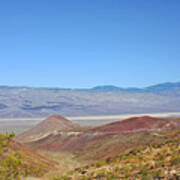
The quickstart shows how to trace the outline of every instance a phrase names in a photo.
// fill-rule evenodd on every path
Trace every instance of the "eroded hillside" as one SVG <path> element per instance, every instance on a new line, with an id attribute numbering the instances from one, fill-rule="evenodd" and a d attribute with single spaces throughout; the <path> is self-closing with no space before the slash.
<path id="1" fill-rule="evenodd" d="M 142 117 L 136 117 L 124 120 L 125 121 L 119 121 L 101 126 L 94 128 L 86 128 L 74 126 L 74 128 L 67 126 L 65 129 L 62 129 L 49 131 L 48 128 L 52 124 L 46 123 L 47 128 L 43 126 L 43 130 L 46 130 L 46 133 L 40 136 L 33 133 L 36 128 L 41 129 L 39 125 L 44 124 L 47 120 L 44 121 L 26 133 L 26 132 L 19 136 L 17 139 L 29 146 L 35 149 L 41 149 L 41 150 L 58 152 L 59 151 L 68 152 L 73 154 L 77 157 L 86 160 L 95 160 L 105 158 L 109 156 L 114 156 L 123 151 L 136 145 L 143 144 L 147 144 L 152 141 L 160 141 L 164 139 L 163 137 L 156 137 L 154 140 L 154 133 L 162 132 L 170 130 L 180 128 L 180 121 L 177 119 L 166 119 L 154 118 L 146 116 Z M 59 120 L 60 124 L 65 122 Z M 57 122 L 52 119 L 52 121 Z M 66 119 L 66 124 L 68 121 Z M 28 136 L 23 136 L 28 134 Z"/>

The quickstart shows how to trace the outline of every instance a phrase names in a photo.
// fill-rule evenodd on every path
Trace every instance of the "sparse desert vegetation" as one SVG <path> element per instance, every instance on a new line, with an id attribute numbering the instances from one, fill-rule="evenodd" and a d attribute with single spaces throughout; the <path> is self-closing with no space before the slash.
<path id="1" fill-rule="evenodd" d="M 180 130 L 171 131 L 166 132 L 156 133 L 153 134 L 154 138 L 163 137 L 164 140 L 149 143 L 148 145 L 141 145 L 132 147 L 127 149 L 123 152 L 118 155 L 97 161 L 90 163 L 81 163 L 74 159 L 71 154 L 59 152 L 51 152 L 41 151 L 40 153 L 49 158 L 60 163 L 59 170 L 57 165 L 55 169 L 52 168 L 50 172 L 46 174 L 40 167 L 30 167 L 33 165 L 26 166 L 26 168 L 22 169 L 26 161 L 27 156 L 20 156 L 18 152 L 10 155 L 3 160 L 3 163 L 1 160 L 1 171 L 0 175 L 1 179 L 8 180 L 17 179 L 20 177 L 29 175 L 38 177 L 43 175 L 45 173 L 45 175 L 39 179 L 52 180 L 91 180 L 95 179 L 106 180 L 119 180 L 123 179 L 136 180 L 136 179 L 143 180 L 147 179 L 148 180 L 160 179 L 167 180 L 171 179 L 174 180 L 179 180 L 180 176 Z M 1 135 L 1 145 L 6 149 L 8 140 L 11 135 Z M 3 171 L 4 164 L 6 164 L 6 171 Z M 9 162 L 11 166 L 7 166 Z"/>
<path id="2" fill-rule="evenodd" d="M 34 152 L 29 150 L 29 149 L 18 143 L 13 140 L 12 139 L 14 135 L 14 133 L 6 133 L 5 135 L 1 134 L 0 135 L 0 179 L 3 180 L 19 180 L 23 178 L 24 177 L 30 176 L 39 177 L 43 176 L 48 171 L 53 169 L 57 163 L 50 160 Z"/>
<path id="3" fill-rule="evenodd" d="M 45 180 L 89 180 L 93 179 L 106 180 L 119 180 L 123 179 L 132 180 L 150 180 L 159 179 L 170 180 L 179 179 L 180 173 L 180 119 L 164 118 L 156 118 L 147 116 L 130 118 L 125 120 L 111 123 L 97 127 L 82 127 L 72 123 L 67 119 L 56 115 L 48 118 L 30 130 L 15 138 L 16 140 L 24 142 L 25 145 L 32 148 L 44 157 L 57 162 L 55 167 L 38 179 Z M 42 134 L 46 133 L 45 136 Z"/>
<path id="4" fill-rule="evenodd" d="M 54 178 L 54 180 L 89 180 L 93 179 L 106 180 L 127 180 L 125 179 L 132 180 L 152 180 L 157 179 L 157 180 L 161 179 L 166 180 L 180 180 L 180 131 L 174 132 L 169 132 L 169 134 L 157 134 L 160 136 L 166 136 L 167 140 L 158 143 L 146 145 L 135 147 L 131 150 L 126 151 L 128 152 L 121 153 L 117 156 L 112 158 L 108 158 L 89 165 L 81 168 L 77 168 L 73 171 L 71 171 L 64 176 L 58 178 Z"/>

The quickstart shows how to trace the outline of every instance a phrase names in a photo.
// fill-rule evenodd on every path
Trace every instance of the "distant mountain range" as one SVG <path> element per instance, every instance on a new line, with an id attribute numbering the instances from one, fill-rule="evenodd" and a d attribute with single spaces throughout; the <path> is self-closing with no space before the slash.
<path id="1" fill-rule="evenodd" d="M 66 88 L 61 88 L 55 87 L 57 88 L 43 87 L 39 87 L 33 88 L 35 87 L 21 86 L 0 86 L 0 89 L 34 89 L 41 89 L 58 90 L 68 90 L 72 91 L 73 90 L 90 91 L 115 91 L 132 92 L 136 92 L 134 93 L 141 92 L 149 92 L 154 93 L 168 91 L 175 91 L 180 89 L 180 82 L 176 82 L 174 83 L 170 82 L 166 82 L 166 83 L 157 84 L 155 85 L 142 88 L 138 88 L 134 87 L 124 88 L 112 85 L 95 86 L 95 87 L 87 89 L 85 88 L 78 89 Z"/>
<path id="2" fill-rule="evenodd" d="M 98 86 L 88 89 L 81 89 L 59 88 L 44 88 L 22 87 L 0 86 L 0 118 L 12 118 L 35 117 L 45 117 L 57 113 L 66 116 L 106 115 L 134 113 L 142 113 L 165 112 L 180 112 L 180 82 L 175 83 L 165 83 L 147 87 L 143 88 L 123 88 L 109 85 L 107 86 Z"/>

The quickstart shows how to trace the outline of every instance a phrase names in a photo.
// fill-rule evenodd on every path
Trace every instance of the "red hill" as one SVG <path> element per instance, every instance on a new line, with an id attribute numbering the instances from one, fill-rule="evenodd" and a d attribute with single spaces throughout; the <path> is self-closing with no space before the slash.
<path id="1" fill-rule="evenodd" d="M 93 129 L 93 131 L 103 132 L 116 133 L 132 133 L 139 132 L 150 131 L 157 130 L 155 131 L 172 128 L 176 126 L 174 122 L 167 119 L 156 118 L 148 116 L 143 116 L 141 117 L 135 117 L 131 118 L 121 121 L 115 122 L 98 127 Z"/>

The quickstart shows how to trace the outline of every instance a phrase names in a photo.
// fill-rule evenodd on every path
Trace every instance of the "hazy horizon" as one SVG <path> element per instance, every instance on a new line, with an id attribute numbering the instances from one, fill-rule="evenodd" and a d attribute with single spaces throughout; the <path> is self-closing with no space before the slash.
<path id="1" fill-rule="evenodd" d="M 50 86 L 38 86 L 22 85 L 0 85 L 0 87 L 15 87 L 22 88 L 20 87 L 31 88 L 47 88 L 54 89 L 52 88 L 67 89 L 77 90 L 80 89 L 89 89 L 97 87 L 110 86 L 120 88 L 126 89 L 131 88 L 136 88 L 141 89 L 149 87 L 156 85 L 161 85 L 169 83 L 172 84 L 176 83 L 180 83 L 180 81 L 175 81 L 177 82 L 165 82 L 154 84 L 152 84 L 145 86 L 140 87 L 136 86 L 126 86 L 128 87 L 119 86 L 112 84 L 103 84 L 95 85 L 91 87 L 72 87 L 74 88 L 70 87 L 66 87 Z"/>

